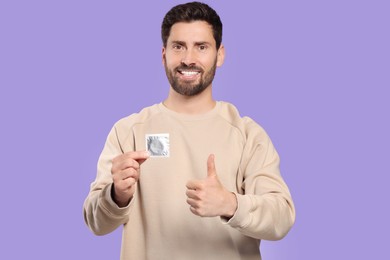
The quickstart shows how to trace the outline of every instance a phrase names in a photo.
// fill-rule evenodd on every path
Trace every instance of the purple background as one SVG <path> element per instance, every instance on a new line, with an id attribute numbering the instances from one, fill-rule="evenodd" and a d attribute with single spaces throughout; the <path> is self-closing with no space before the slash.
<path id="1" fill-rule="evenodd" d="M 218 11 L 224 23 L 224 42 L 227 52 L 226 63 L 217 72 L 214 89 L 216 99 L 233 102 L 243 115 L 251 116 L 266 129 L 281 155 L 283 175 L 291 190 L 297 209 L 297 222 L 286 238 L 278 242 L 264 241 L 261 245 L 264 259 L 389 259 L 389 146 L 390 28 L 389 2 L 372 0 L 282 1 L 254 1 L 206 1 Z M 164 15 L 177 1 L 42 1 L 4 1 L 0 2 L 0 42 L 1 184 L 0 259 L 119 259 L 121 230 L 102 237 L 94 236 L 83 223 L 82 204 L 95 177 L 97 160 L 109 130 L 118 119 L 164 99 L 167 94 L 168 86 L 161 61 L 160 25 Z"/>

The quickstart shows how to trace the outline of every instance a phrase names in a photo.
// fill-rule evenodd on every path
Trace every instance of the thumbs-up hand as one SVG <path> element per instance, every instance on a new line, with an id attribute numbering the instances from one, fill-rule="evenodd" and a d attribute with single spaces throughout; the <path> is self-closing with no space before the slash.
<path id="1" fill-rule="evenodd" d="M 214 156 L 212 153 L 208 158 L 207 163 L 207 175 L 205 179 L 199 180 L 192 180 L 188 182 L 186 186 L 187 188 L 187 202 L 190 206 L 190 209 L 193 214 L 203 217 L 211 217 L 220 216 L 229 218 L 233 216 L 237 208 L 237 202 L 235 194 L 227 190 L 221 183 L 218 177 L 215 165 Z"/>

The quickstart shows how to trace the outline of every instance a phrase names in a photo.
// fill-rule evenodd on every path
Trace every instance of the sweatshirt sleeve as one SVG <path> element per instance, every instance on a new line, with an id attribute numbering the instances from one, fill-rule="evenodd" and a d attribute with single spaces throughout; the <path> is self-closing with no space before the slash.
<path id="1" fill-rule="evenodd" d="M 238 230 L 245 235 L 259 239 L 272 240 L 278 240 L 283 238 L 291 228 L 295 220 L 295 208 L 289 190 L 280 173 L 279 167 L 280 159 L 270 139 L 264 130 L 252 120 L 245 118 L 247 120 L 246 129 L 246 140 L 239 171 L 239 175 L 242 179 L 241 190 L 236 193 L 238 205 L 236 212 L 233 217 L 228 220 L 227 224 Z"/>
<path id="2" fill-rule="evenodd" d="M 121 208 L 114 202 L 111 196 L 111 189 L 113 181 L 111 175 L 112 159 L 117 156 L 123 153 L 122 149 L 118 140 L 117 131 L 114 125 L 108 136 L 104 147 L 98 161 L 97 170 L 97 176 L 95 180 L 91 185 L 90 191 L 84 203 L 83 211 L 86 224 L 95 235 L 105 235 L 115 230 L 119 226 L 127 222 L 129 212 L 131 208 L 131 202 L 127 207 Z"/>

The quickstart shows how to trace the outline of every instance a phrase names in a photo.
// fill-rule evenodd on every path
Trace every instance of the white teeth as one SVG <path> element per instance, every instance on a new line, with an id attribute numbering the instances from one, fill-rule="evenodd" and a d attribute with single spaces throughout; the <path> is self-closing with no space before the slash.
<path id="1" fill-rule="evenodd" d="M 182 74 L 186 76 L 192 76 L 197 74 L 200 72 L 192 71 L 181 71 Z"/>

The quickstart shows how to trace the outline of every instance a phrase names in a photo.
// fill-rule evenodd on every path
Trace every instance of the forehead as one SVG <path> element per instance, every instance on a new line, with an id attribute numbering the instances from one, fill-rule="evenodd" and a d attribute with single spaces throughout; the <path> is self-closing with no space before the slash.
<path id="1" fill-rule="evenodd" d="M 179 22 L 174 24 L 171 28 L 170 34 L 167 42 L 177 41 L 190 42 L 208 42 L 215 45 L 215 40 L 213 36 L 213 31 L 211 25 L 204 21 L 194 21 L 192 22 Z"/>

